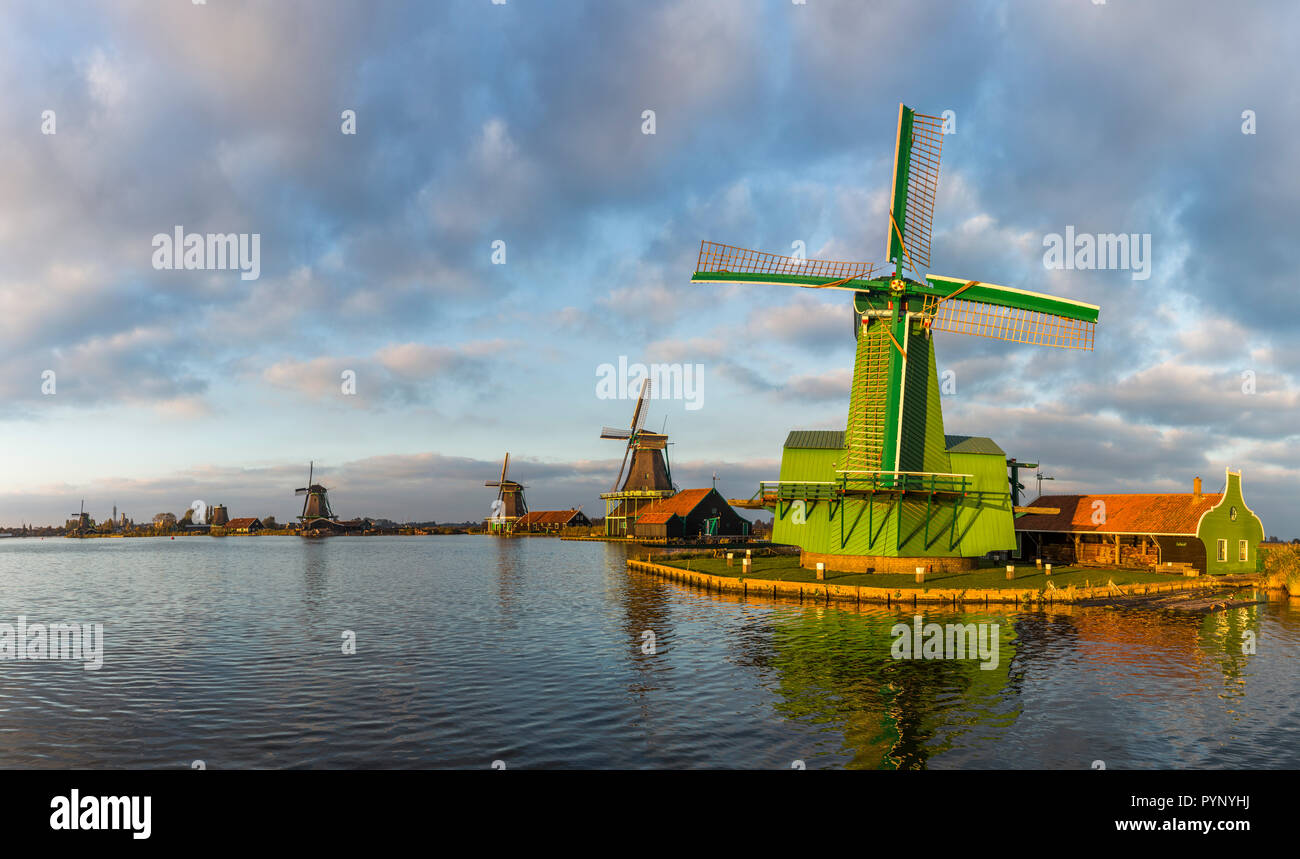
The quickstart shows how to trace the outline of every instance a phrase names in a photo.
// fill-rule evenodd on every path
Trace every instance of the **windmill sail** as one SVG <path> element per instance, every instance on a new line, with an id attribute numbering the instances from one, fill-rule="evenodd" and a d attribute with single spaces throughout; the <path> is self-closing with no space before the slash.
<path id="1" fill-rule="evenodd" d="M 648 377 L 643 380 L 629 427 L 625 429 L 602 427 L 600 438 L 604 439 L 623 440 L 627 442 L 619 471 L 611 491 L 620 492 L 647 490 L 657 491 L 671 488 L 671 479 L 664 453 L 667 446 L 667 435 L 660 433 L 647 432 L 643 429 L 653 391 L 653 381 Z"/>
<path id="2" fill-rule="evenodd" d="M 745 249 L 703 240 L 692 282 L 703 283 L 737 283 L 803 286 L 813 288 L 829 288 L 854 291 L 858 288 L 850 284 L 855 280 L 866 280 L 873 277 L 876 269 L 875 264 L 863 262 L 848 262 L 807 259 Z"/>
<path id="3" fill-rule="evenodd" d="M 938 292 L 925 296 L 923 311 L 930 329 L 986 337 L 999 340 L 1062 348 L 1092 350 L 1099 311 L 1098 306 L 1069 299 L 997 285 L 928 274 L 927 279 Z"/>
<path id="4" fill-rule="evenodd" d="M 647 399 L 651 396 L 652 386 L 651 378 L 648 377 L 643 380 L 641 389 L 633 415 L 631 430 L 633 434 L 639 433 L 643 425 L 647 409 Z"/>
<path id="5" fill-rule="evenodd" d="M 917 113 L 900 103 L 890 207 L 891 222 L 888 226 L 887 258 L 894 262 L 900 262 L 918 274 L 930 265 L 930 246 L 942 142 L 942 118 Z"/>

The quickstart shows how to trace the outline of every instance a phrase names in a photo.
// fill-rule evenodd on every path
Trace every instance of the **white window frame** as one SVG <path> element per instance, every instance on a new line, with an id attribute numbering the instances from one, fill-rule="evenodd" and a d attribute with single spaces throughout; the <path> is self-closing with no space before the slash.
<path id="1" fill-rule="evenodd" d="M 1227 562 L 1227 540 L 1222 538 L 1217 540 L 1217 546 L 1218 562 Z"/>
<path id="2" fill-rule="evenodd" d="M 1249 558 L 1249 542 L 1245 539 L 1241 539 L 1239 542 L 1239 562 L 1247 562 Z"/>

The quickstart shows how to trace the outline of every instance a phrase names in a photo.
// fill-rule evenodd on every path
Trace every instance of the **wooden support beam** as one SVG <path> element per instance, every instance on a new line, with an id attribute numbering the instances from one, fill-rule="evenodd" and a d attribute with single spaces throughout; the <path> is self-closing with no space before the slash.
<path id="1" fill-rule="evenodd" d="M 965 528 L 957 539 L 956 542 L 950 545 L 950 549 L 955 549 L 973 526 L 983 508 L 982 506 L 977 506 L 969 524 Z"/>
<path id="2" fill-rule="evenodd" d="M 885 515 L 882 519 L 882 523 L 879 529 L 873 534 L 869 535 L 870 541 L 868 548 L 872 548 L 885 528 L 893 512 L 895 506 L 893 502 L 889 502 Z"/>
<path id="3" fill-rule="evenodd" d="M 842 550 L 846 546 L 848 537 L 850 537 L 857 526 L 861 518 L 863 510 L 859 509 L 858 513 L 849 529 L 848 535 L 845 536 L 842 529 L 843 523 L 843 516 L 841 513 L 841 546 Z M 867 549 L 875 543 L 873 538 Z M 869 501 L 866 506 L 870 507 L 871 505 Z M 869 538 L 870 536 L 870 525 L 869 527 Z"/>

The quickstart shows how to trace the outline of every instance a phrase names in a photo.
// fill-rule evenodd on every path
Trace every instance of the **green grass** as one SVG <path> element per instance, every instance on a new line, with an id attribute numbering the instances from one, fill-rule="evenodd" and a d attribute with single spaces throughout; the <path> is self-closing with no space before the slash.
<path id="1" fill-rule="evenodd" d="M 937 572 L 929 574 L 921 588 L 989 589 L 1043 589 L 1050 580 L 1057 587 L 1093 585 L 1104 585 L 1112 579 L 1116 585 L 1138 583 L 1165 583 L 1182 579 L 1178 574 L 1144 571 L 1086 569 L 1074 567 L 1054 567 L 1052 576 L 1048 577 L 1033 565 L 1017 566 L 1015 580 L 1005 579 L 1005 565 L 965 572 Z M 748 579 L 811 582 L 817 581 L 815 571 L 799 568 L 797 558 L 788 556 L 754 558 Z M 900 588 L 917 588 L 914 574 L 879 573 L 875 574 L 839 573 L 827 571 L 825 582 L 831 584 Z M 737 578 L 741 576 L 741 560 L 737 557 L 730 568 L 722 558 L 692 558 L 688 560 L 656 561 L 662 564 L 715 575 Z"/>

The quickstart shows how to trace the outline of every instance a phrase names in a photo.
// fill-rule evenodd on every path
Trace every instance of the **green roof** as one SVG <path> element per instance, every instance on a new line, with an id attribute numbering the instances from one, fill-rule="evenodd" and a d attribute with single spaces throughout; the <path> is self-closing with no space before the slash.
<path id="1" fill-rule="evenodd" d="M 949 453 L 978 454 L 996 455 L 1006 457 L 1005 452 L 990 438 L 984 437 L 957 435 L 945 435 L 946 448 Z"/>
<path id="2" fill-rule="evenodd" d="M 828 430 L 794 430 L 789 433 L 784 448 L 817 449 L 844 449 L 844 431 Z"/>

